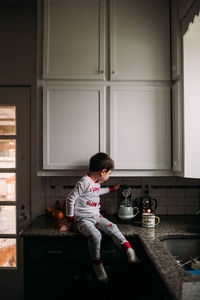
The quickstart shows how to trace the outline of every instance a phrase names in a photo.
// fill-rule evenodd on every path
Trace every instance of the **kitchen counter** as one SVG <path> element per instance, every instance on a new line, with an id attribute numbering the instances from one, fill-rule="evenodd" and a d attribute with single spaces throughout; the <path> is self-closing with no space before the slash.
<path id="1" fill-rule="evenodd" d="M 163 245 L 161 240 L 171 237 L 189 237 L 200 236 L 200 217 L 193 215 L 160 215 L 161 221 L 156 227 L 151 229 L 143 228 L 139 225 L 125 224 L 121 224 L 117 222 L 117 218 L 115 215 L 107 216 L 106 217 L 118 225 L 121 232 L 128 238 L 129 237 L 138 236 L 145 249 L 147 254 L 154 264 L 157 270 L 164 281 L 173 298 L 179 300 L 184 298 L 184 294 L 188 293 L 187 286 L 189 289 L 191 285 L 182 284 L 189 281 L 191 283 L 198 282 L 193 285 L 193 290 L 196 288 L 199 292 L 200 277 L 189 273 L 185 271 L 177 264 L 175 259 Z M 19 235 L 24 238 L 29 237 L 57 237 L 76 238 L 80 237 L 80 233 L 71 231 L 61 232 L 59 230 L 60 221 L 43 216 L 39 216 L 24 230 Z M 190 300 L 193 300 L 191 293 Z"/>

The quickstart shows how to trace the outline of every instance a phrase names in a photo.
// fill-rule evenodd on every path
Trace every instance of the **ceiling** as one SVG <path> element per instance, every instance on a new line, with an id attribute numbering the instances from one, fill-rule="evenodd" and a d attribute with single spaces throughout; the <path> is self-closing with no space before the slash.
<path id="1" fill-rule="evenodd" d="M 0 0 L 0 9 L 29 9 L 36 8 L 37 4 L 37 0 L 27 0 L 29 1 L 25 0 Z"/>

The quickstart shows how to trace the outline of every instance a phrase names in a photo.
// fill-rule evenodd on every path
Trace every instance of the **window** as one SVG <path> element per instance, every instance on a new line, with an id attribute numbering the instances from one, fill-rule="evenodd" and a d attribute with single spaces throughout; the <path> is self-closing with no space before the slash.
<path id="1" fill-rule="evenodd" d="M 16 268 L 16 106 L 0 106 L 0 268 Z"/>

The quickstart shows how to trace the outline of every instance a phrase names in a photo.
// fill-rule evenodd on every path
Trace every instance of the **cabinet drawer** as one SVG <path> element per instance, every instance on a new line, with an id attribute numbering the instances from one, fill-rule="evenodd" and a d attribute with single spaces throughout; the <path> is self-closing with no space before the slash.
<path id="1" fill-rule="evenodd" d="M 26 245 L 26 254 L 30 261 L 37 261 L 46 262 L 50 261 L 63 262 L 77 262 L 90 261 L 90 257 L 88 249 L 88 243 L 86 238 L 76 238 L 78 239 L 72 238 L 31 238 L 29 241 L 25 240 Z M 115 245 L 111 239 L 106 238 L 102 240 L 101 247 L 101 253 L 102 259 L 106 262 L 111 262 L 123 259 L 123 255 L 120 249 Z"/>
<path id="2" fill-rule="evenodd" d="M 44 262 L 49 260 L 54 261 L 81 261 L 89 258 L 88 248 L 87 245 L 87 241 L 70 239 L 58 239 L 55 238 L 51 239 L 31 239 L 28 246 L 29 258 L 30 260 L 34 260 L 35 261 L 40 260 Z"/>
<path id="3" fill-rule="evenodd" d="M 122 259 L 123 259 L 123 255 L 121 249 L 116 246 L 112 241 L 113 240 L 105 240 L 107 241 L 102 241 L 101 249 L 101 253 L 102 259 L 104 262 L 111 262 L 118 261 Z"/>

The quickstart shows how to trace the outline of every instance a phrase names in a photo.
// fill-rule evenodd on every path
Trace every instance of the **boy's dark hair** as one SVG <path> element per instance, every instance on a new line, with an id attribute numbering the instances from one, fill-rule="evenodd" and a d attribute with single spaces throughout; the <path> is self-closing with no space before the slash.
<path id="1" fill-rule="evenodd" d="M 107 172 L 114 169 L 114 163 L 112 159 L 105 153 L 100 152 L 98 153 L 97 153 L 90 158 L 89 169 L 90 172 L 95 172 L 100 171 L 104 169 L 106 169 Z"/>

